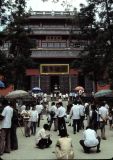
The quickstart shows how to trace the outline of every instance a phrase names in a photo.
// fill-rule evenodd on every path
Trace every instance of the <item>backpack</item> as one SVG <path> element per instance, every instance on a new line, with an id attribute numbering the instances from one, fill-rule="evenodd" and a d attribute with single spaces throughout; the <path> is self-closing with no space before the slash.
<path id="1" fill-rule="evenodd" d="M 50 116 L 53 117 L 55 116 L 55 112 L 54 111 L 50 111 Z"/>

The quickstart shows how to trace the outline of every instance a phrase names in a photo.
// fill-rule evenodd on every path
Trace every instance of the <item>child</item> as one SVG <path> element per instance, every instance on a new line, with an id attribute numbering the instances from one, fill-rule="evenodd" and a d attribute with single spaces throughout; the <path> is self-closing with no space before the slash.
<path id="1" fill-rule="evenodd" d="M 110 111 L 108 118 L 109 122 L 110 130 L 112 129 L 112 115 Z"/>

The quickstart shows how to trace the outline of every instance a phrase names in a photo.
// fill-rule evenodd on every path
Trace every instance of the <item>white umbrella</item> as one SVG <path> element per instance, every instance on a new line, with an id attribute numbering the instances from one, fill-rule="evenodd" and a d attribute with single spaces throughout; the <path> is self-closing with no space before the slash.
<path id="1" fill-rule="evenodd" d="M 6 97 L 7 98 L 12 99 L 19 98 L 23 98 L 29 96 L 29 93 L 23 90 L 16 90 L 14 91 L 13 91 L 7 94 Z"/>
<path id="2" fill-rule="evenodd" d="M 37 87 L 35 87 L 31 89 L 33 90 L 31 91 L 40 91 L 38 92 L 42 91 L 41 88 Z"/>

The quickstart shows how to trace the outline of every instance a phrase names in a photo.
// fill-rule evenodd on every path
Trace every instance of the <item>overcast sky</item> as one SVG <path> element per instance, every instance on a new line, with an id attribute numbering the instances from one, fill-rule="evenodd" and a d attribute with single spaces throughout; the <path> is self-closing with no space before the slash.
<path id="1" fill-rule="evenodd" d="M 86 4 L 86 0 L 59 0 L 59 2 L 57 3 L 53 3 L 52 0 L 49 0 L 44 2 L 41 0 L 27 0 L 27 5 L 29 9 L 30 6 L 33 10 L 34 11 L 61 11 L 66 10 L 64 9 L 66 8 L 61 5 L 63 1 L 68 2 L 68 4 L 72 4 L 73 8 L 77 8 L 79 11 L 79 4 L 81 3 Z"/>

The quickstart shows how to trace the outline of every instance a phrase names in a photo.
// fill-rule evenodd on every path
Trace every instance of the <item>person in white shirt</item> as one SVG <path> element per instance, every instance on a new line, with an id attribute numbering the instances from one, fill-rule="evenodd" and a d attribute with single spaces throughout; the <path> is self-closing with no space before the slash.
<path id="1" fill-rule="evenodd" d="M 50 98 L 51 96 L 51 102 L 53 99 L 53 93 L 51 93 Z"/>
<path id="2" fill-rule="evenodd" d="M 0 145 L 3 147 L 1 147 L 2 149 L 1 154 L 5 153 L 3 152 L 10 153 L 11 149 L 10 135 L 11 125 L 12 118 L 13 114 L 13 108 L 9 106 L 9 104 L 7 100 L 6 99 L 3 103 L 3 104 L 5 107 L 2 112 L 1 115 L 2 119 L 3 117 L 1 124 L 1 129 L 2 127 L 1 132 L 1 143 Z"/>
<path id="3" fill-rule="evenodd" d="M 67 92 L 65 95 L 66 100 L 68 100 L 68 98 L 69 96 Z"/>
<path id="4" fill-rule="evenodd" d="M 72 116 L 73 122 L 73 133 L 76 134 L 76 129 L 78 133 L 79 132 L 80 126 L 80 107 L 77 101 L 74 101 L 74 104 L 71 109 L 70 114 L 70 119 Z"/>
<path id="5" fill-rule="evenodd" d="M 61 99 L 62 97 L 62 93 L 60 91 L 59 96 Z"/>
<path id="6" fill-rule="evenodd" d="M 62 96 L 64 101 L 66 99 L 66 95 L 64 94 Z"/>
<path id="7" fill-rule="evenodd" d="M 101 133 L 101 138 L 104 140 L 106 140 L 105 132 L 105 128 L 106 122 L 108 118 L 108 110 L 105 106 L 103 102 L 102 101 L 101 107 L 99 109 L 100 125 Z"/>
<path id="8" fill-rule="evenodd" d="M 57 96 L 55 92 L 54 95 L 54 100 L 56 101 Z"/>
<path id="9" fill-rule="evenodd" d="M 85 131 L 83 133 L 83 140 L 80 140 L 80 143 L 83 148 L 85 153 L 89 153 L 91 148 L 96 147 L 97 147 L 97 148 L 96 152 L 99 153 L 100 151 L 100 137 L 98 136 L 97 135 L 95 131 L 95 130 L 92 129 L 91 126 L 87 126 Z"/>
<path id="10" fill-rule="evenodd" d="M 21 112 L 26 109 L 26 106 L 23 104 L 21 107 Z"/>
<path id="11" fill-rule="evenodd" d="M 38 111 L 38 120 L 37 127 L 40 127 L 40 121 L 42 113 L 43 107 L 43 105 L 38 102 L 37 103 L 36 108 L 35 106 L 37 113 Z"/>
<path id="12" fill-rule="evenodd" d="M 105 108 L 107 108 L 109 112 L 109 107 L 109 106 L 105 100 L 104 102 Z"/>
<path id="13" fill-rule="evenodd" d="M 58 127 L 57 114 L 57 108 L 55 104 L 55 102 L 52 102 L 51 106 L 49 110 L 50 116 L 50 130 L 53 122 L 54 120 L 54 131 L 57 131 Z"/>
<path id="14" fill-rule="evenodd" d="M 35 139 L 36 143 L 35 141 L 37 147 L 41 149 L 47 148 L 52 144 L 52 140 L 50 138 L 49 125 L 48 124 L 44 124 L 43 126 L 44 127 L 40 129 L 37 133 Z"/>
<path id="15" fill-rule="evenodd" d="M 85 106 L 81 104 L 83 103 L 81 101 L 77 102 L 79 103 L 80 111 L 80 129 L 84 129 L 84 125 L 85 113 Z"/>
<path id="16" fill-rule="evenodd" d="M 62 102 L 60 102 L 57 104 L 58 106 L 57 114 L 58 118 L 58 123 L 59 137 L 60 135 L 61 130 L 63 127 L 66 131 L 67 132 L 66 124 L 65 120 L 66 114 L 66 110 L 63 106 Z"/>
<path id="17" fill-rule="evenodd" d="M 26 137 L 30 137 L 30 125 L 29 125 L 30 111 L 29 112 L 28 107 L 26 107 L 26 109 L 21 112 L 21 116 L 23 117 L 24 131 L 25 138 Z"/>
<path id="18" fill-rule="evenodd" d="M 30 113 L 30 117 L 29 122 L 31 122 L 31 134 L 34 135 L 36 134 L 36 125 L 38 118 L 38 113 L 36 109 L 35 111 L 35 107 L 33 107 Z"/>

